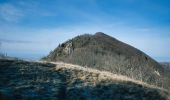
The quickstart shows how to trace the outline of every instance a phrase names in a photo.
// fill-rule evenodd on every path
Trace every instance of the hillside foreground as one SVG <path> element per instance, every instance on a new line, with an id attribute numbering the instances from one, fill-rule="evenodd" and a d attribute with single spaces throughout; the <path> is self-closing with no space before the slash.
<path id="1" fill-rule="evenodd" d="M 110 73 L 105 71 L 101 71 L 94 69 L 83 67 L 76 65 L 68 64 L 60 62 L 34 62 L 18 60 L 14 60 L 0 59 L 0 100 L 21 99 L 39 99 L 46 100 L 44 99 L 65 100 L 121 100 L 170 100 L 170 95 L 168 91 L 139 81 L 136 81 L 127 77 Z"/>

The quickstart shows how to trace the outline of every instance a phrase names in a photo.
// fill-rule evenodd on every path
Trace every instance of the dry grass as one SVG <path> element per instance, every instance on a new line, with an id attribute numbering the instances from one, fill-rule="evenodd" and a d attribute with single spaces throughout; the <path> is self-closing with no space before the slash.
<path id="1" fill-rule="evenodd" d="M 64 68 L 70 70 L 77 70 L 90 73 L 97 74 L 94 76 L 97 76 L 98 81 L 108 80 L 115 81 L 122 81 L 126 82 L 124 81 L 128 82 L 129 81 L 137 84 L 141 84 L 140 85 L 152 88 L 159 89 L 165 91 L 169 91 L 163 88 L 159 87 L 158 87 L 154 85 L 148 84 L 148 83 L 133 79 L 126 76 L 115 74 L 112 73 L 107 71 L 101 71 L 96 69 L 90 68 L 86 66 L 83 67 L 78 65 L 72 64 L 61 62 L 49 62 L 51 63 L 56 65 L 56 70 L 58 70 Z M 49 63 L 45 61 L 39 61 L 37 62 L 44 63 Z M 81 76 L 80 80 L 81 79 L 85 79 L 85 76 Z"/>

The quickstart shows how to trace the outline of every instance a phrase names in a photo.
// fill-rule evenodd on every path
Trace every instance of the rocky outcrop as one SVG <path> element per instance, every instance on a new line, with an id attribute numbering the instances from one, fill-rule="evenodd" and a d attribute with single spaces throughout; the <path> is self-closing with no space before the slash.
<path id="1" fill-rule="evenodd" d="M 73 51 L 73 46 L 72 42 L 67 43 L 64 45 L 66 45 L 63 50 L 63 51 L 66 55 L 70 55 Z"/>

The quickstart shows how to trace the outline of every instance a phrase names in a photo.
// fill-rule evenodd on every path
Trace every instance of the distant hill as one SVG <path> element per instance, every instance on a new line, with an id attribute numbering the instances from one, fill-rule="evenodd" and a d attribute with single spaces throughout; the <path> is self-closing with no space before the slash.
<path id="1" fill-rule="evenodd" d="M 116 39 L 101 32 L 98 32 L 93 35 L 89 34 L 80 35 L 61 44 L 47 56 L 43 58 L 43 60 L 50 61 L 62 61 L 68 63 L 77 64 L 82 66 L 86 66 L 88 67 L 111 72 L 115 74 L 119 74 L 127 76 L 136 80 L 138 80 L 142 81 L 162 87 L 167 88 L 170 90 L 170 81 L 169 77 L 170 77 L 169 71 L 165 70 L 160 64 L 147 55 L 141 51 L 131 46 Z"/>
<path id="2" fill-rule="evenodd" d="M 105 71 L 100 71 L 95 69 L 87 68 L 76 65 L 69 64 L 58 62 L 53 63 L 47 62 L 31 62 L 19 60 L 0 59 L 0 100 L 57 100 L 166 100 L 170 99 L 170 95 L 168 91 L 154 86 L 149 85 L 145 83 L 128 78 L 124 76 L 113 74 Z"/>

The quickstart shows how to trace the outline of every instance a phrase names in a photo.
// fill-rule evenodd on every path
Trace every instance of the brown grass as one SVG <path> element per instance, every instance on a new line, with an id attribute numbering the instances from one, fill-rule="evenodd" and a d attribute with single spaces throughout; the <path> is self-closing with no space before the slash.
<path id="1" fill-rule="evenodd" d="M 129 81 L 137 84 L 141 84 L 140 85 L 152 88 L 159 89 L 165 91 L 169 91 L 165 89 L 154 85 L 149 84 L 145 82 L 133 79 L 126 76 L 115 74 L 112 73 L 107 71 L 101 71 L 96 69 L 90 68 L 86 66 L 82 67 L 84 66 L 80 66 L 78 65 L 72 64 L 61 62 L 49 62 L 56 65 L 56 70 L 63 69 L 72 70 L 76 70 L 86 72 L 95 74 L 95 76 L 97 76 L 98 81 L 108 80 L 115 81 L 122 81 L 126 82 L 124 81 L 128 82 Z M 86 79 L 85 76 L 80 76 L 82 77 L 78 77 L 83 80 L 84 79 Z M 45 61 L 38 61 L 41 63 L 48 63 Z"/>

